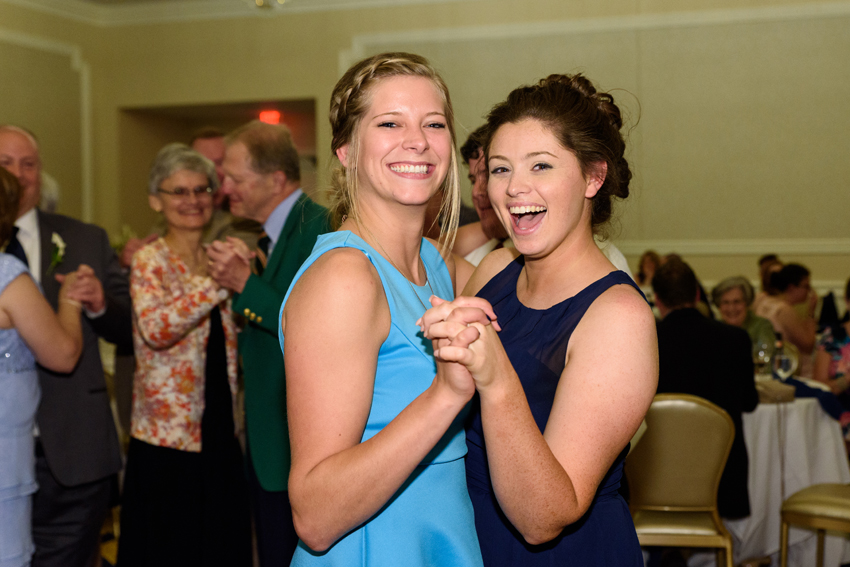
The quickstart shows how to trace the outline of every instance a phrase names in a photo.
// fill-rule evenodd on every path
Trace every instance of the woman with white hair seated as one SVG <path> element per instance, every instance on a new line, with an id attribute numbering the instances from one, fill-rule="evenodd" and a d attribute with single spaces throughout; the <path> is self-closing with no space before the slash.
<path id="1" fill-rule="evenodd" d="M 754 297 L 754 289 L 746 278 L 738 276 L 724 279 L 712 289 L 712 300 L 719 310 L 723 321 L 728 324 L 742 328 L 747 331 L 754 346 L 765 344 L 770 347 L 769 351 L 772 353 L 776 338 L 771 322 L 765 318 L 757 316 L 751 309 Z"/>
<path id="2" fill-rule="evenodd" d="M 235 427 L 237 361 L 236 326 L 232 317 L 229 296 L 207 275 L 208 259 L 201 242 L 203 231 L 213 212 L 213 194 L 219 187 L 213 163 L 183 144 L 169 144 L 159 152 L 150 171 L 148 200 L 151 207 L 165 217 L 167 233 L 134 254 L 131 266 L 130 291 L 133 304 L 133 332 L 136 360 L 130 442 L 124 487 L 118 566 L 208 565 L 247 566 L 251 564 L 250 518 L 243 458 Z"/>

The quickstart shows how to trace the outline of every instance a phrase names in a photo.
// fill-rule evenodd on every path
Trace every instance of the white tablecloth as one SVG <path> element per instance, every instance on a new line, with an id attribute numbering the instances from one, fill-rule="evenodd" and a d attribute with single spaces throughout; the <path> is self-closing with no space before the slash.
<path id="1" fill-rule="evenodd" d="M 754 412 L 742 416 L 749 461 L 749 490 L 751 515 L 746 519 L 724 522 L 734 538 L 734 558 L 736 564 L 747 558 L 771 555 L 775 566 L 779 565 L 778 555 L 781 523 L 780 512 L 783 500 L 803 488 L 820 483 L 850 483 L 850 470 L 840 425 L 822 410 L 816 399 L 801 398 L 786 404 L 760 404 Z M 789 565 L 793 567 L 808 567 L 816 563 L 816 532 L 792 528 L 790 532 Z M 850 540 L 837 534 L 826 537 L 825 567 L 836 567 L 850 561 Z M 690 567 L 714 564 L 714 555 L 700 553 L 689 560 Z"/>

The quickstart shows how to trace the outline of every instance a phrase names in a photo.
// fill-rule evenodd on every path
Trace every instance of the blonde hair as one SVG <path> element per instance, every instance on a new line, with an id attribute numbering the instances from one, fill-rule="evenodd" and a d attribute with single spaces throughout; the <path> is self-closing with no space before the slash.
<path id="1" fill-rule="evenodd" d="M 402 76 L 424 77 L 430 80 L 442 98 L 453 149 L 456 140 L 452 105 L 446 84 L 437 72 L 424 57 L 410 53 L 394 52 L 376 55 L 359 62 L 350 68 L 336 84 L 331 95 L 329 118 L 332 130 L 332 154 L 335 159 L 337 150 L 348 145 L 347 167 L 340 162 L 336 163 L 332 177 L 331 210 L 335 226 L 339 226 L 345 216 L 359 222 L 356 200 L 358 189 L 357 172 L 360 149 L 359 132 L 363 117 L 367 112 L 371 103 L 370 95 L 374 87 L 382 80 L 389 77 Z M 459 190 L 457 154 L 452 150 L 448 172 L 440 187 L 442 198 L 438 218 L 443 218 L 440 235 L 444 252 L 452 247 L 457 229 L 459 214 Z"/>

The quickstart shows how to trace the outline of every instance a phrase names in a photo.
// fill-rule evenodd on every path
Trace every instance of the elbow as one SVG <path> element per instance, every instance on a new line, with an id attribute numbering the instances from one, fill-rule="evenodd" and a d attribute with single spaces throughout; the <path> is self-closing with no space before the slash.
<path id="1" fill-rule="evenodd" d="M 577 512 L 557 518 L 553 518 L 550 522 L 543 521 L 543 518 L 530 518 L 528 523 L 523 526 L 515 525 L 520 534 L 529 545 L 541 545 L 549 542 L 560 536 L 565 528 L 577 521 L 582 517 L 583 513 Z"/>
<path id="2" fill-rule="evenodd" d="M 82 352 L 82 341 L 69 340 L 57 346 L 56 357 L 48 367 L 51 370 L 57 373 L 66 374 L 72 373 L 78 362 Z"/>
<path id="3" fill-rule="evenodd" d="M 580 520 L 586 513 L 590 505 L 590 501 L 585 505 L 575 501 L 562 507 L 549 509 L 547 514 L 539 509 L 521 520 L 511 522 L 526 542 L 530 545 L 541 545 L 552 541 L 559 537 L 567 527 Z"/>
<path id="4" fill-rule="evenodd" d="M 313 551 L 319 553 L 327 551 L 345 533 L 336 533 L 327 515 L 317 506 L 309 494 L 299 491 L 297 487 L 293 487 L 293 481 L 290 477 L 289 492 L 293 523 L 296 532 L 300 540 Z"/>
<path id="5" fill-rule="evenodd" d="M 302 542 L 313 551 L 319 553 L 327 551 L 335 542 L 336 538 L 331 536 L 323 525 L 315 518 L 306 518 L 297 512 L 293 506 L 293 522 L 297 535 Z"/>
<path id="6" fill-rule="evenodd" d="M 527 526 L 527 527 L 519 531 L 525 541 L 530 545 L 535 546 L 547 543 L 555 539 L 562 533 L 565 526 Z"/>

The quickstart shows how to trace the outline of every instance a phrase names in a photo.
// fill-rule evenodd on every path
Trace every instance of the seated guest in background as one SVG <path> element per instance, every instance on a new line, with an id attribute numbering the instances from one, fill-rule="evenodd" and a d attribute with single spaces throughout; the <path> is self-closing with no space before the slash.
<path id="1" fill-rule="evenodd" d="M 739 276 L 723 279 L 712 291 L 712 300 L 720 312 L 722 321 L 727 324 L 745 329 L 749 335 L 753 346 L 767 345 L 769 352 L 773 352 L 776 338 L 772 325 L 768 320 L 754 314 L 750 307 L 754 298 L 754 291 L 752 286 L 746 278 Z"/>
<path id="2" fill-rule="evenodd" d="M 472 132 L 460 150 L 462 157 L 468 168 L 468 177 L 472 187 L 472 200 L 480 222 L 469 224 L 458 229 L 453 252 L 476 266 L 491 251 L 504 245 L 508 238 L 507 232 L 497 217 L 487 194 L 488 174 L 486 160 L 483 153 L 483 146 L 486 140 L 486 126 L 482 126 Z"/>
<path id="3" fill-rule="evenodd" d="M 844 321 L 838 326 L 833 329 L 827 329 L 818 344 L 815 356 L 814 369 L 814 379 L 827 384 L 834 393 L 838 396 L 844 407 L 850 409 L 850 394 L 847 390 L 850 386 L 850 321 L 845 317 Z M 850 280 L 848 280 L 845 291 L 845 299 L 850 313 Z"/>
<path id="4" fill-rule="evenodd" d="M 779 294 L 765 297 L 755 310 L 755 314 L 770 320 L 775 332 L 787 343 L 792 343 L 798 350 L 800 355 L 798 374 L 804 377 L 811 378 L 813 374 L 813 367 L 811 354 L 815 345 L 817 326 L 814 313 L 818 298 L 811 288 L 809 270 L 800 264 L 787 264 L 771 276 L 771 284 Z M 805 305 L 805 311 L 803 316 L 794 308 L 800 304 Z"/>
<path id="5" fill-rule="evenodd" d="M 766 297 L 777 295 L 779 292 L 772 286 L 770 282 L 772 274 L 782 269 L 783 264 L 779 259 L 776 254 L 768 254 L 763 256 L 759 260 L 759 278 L 761 286 L 761 290 L 754 298 L 751 309 L 755 312 L 760 304 Z"/>
<path id="6" fill-rule="evenodd" d="M 151 171 L 148 190 L 150 206 L 165 217 L 167 234 L 139 250 L 132 260 L 131 283 L 136 367 L 130 443 L 124 485 L 118 566 L 251 565 L 251 541 L 247 486 L 242 455 L 234 425 L 237 368 L 236 331 L 227 294 L 207 274 L 209 260 L 202 245 L 202 233 L 211 216 L 218 182 L 212 162 L 182 144 L 168 144 L 158 153 Z"/>
<path id="7" fill-rule="evenodd" d="M 658 323 L 659 373 L 658 393 L 685 393 L 705 398 L 725 410 L 733 420 L 735 427 L 735 436 L 730 454 L 720 482 L 718 493 L 718 505 L 720 516 L 731 519 L 745 517 L 750 514 L 748 491 L 748 460 L 742 423 L 742 413 L 753 411 L 759 402 L 754 380 L 754 368 L 749 337 L 745 330 L 705 318 L 695 307 L 698 295 L 697 278 L 689 266 L 680 260 L 668 261 L 655 272 L 652 283 L 662 320 Z"/>
<path id="8" fill-rule="evenodd" d="M 698 295 L 695 307 L 701 313 L 705 316 L 711 319 L 716 319 L 715 315 L 711 307 L 708 294 L 705 290 L 698 278 L 697 283 Z M 673 260 L 684 262 L 684 261 L 680 255 L 676 253 L 669 253 L 663 259 L 663 263 Z"/>
<path id="9" fill-rule="evenodd" d="M 651 288 L 651 281 L 656 269 L 662 265 L 662 259 L 658 253 L 653 250 L 647 250 L 640 257 L 638 265 L 638 270 L 636 276 L 636 281 L 640 287 L 644 287 Z"/>
<path id="10" fill-rule="evenodd" d="M 74 299 L 73 288 L 77 281 L 76 273 L 67 274 L 59 291 L 58 316 L 54 312 L 31 277 L 26 265 L 14 255 L 22 250 L 20 244 L 12 234 L 22 191 L 17 178 L 0 166 L 0 243 L 6 252 L 0 255 L 0 348 L 6 356 L 0 357 L 0 458 L 3 464 L 0 468 L 0 565 L 7 567 L 29 566 L 34 548 L 31 535 L 32 494 L 37 490 L 35 475 L 35 442 L 33 430 L 40 392 L 36 363 L 57 372 L 66 373 L 72 371 L 82 351 L 81 303 Z"/>

